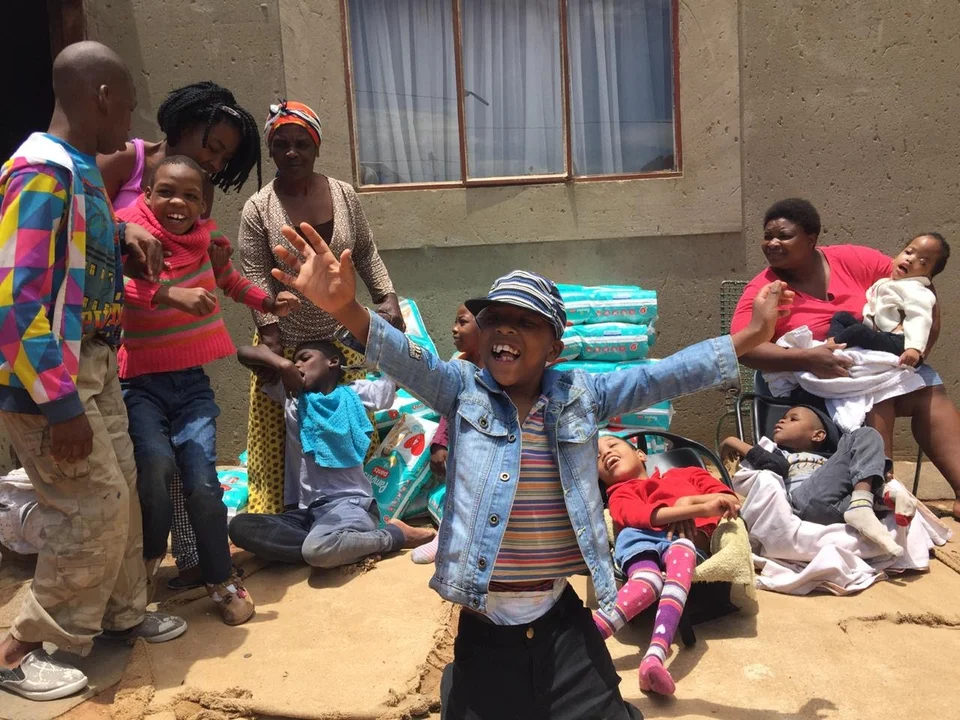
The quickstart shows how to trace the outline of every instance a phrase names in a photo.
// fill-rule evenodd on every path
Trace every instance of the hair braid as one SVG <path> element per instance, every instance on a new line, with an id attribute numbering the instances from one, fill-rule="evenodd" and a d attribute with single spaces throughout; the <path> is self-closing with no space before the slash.
<path id="1" fill-rule="evenodd" d="M 257 124 L 249 112 L 239 105 L 230 91 L 210 81 L 202 81 L 171 91 L 158 110 L 157 121 L 169 144 L 176 145 L 186 131 L 193 127 L 204 126 L 202 145 L 206 145 L 212 127 L 219 122 L 227 122 L 237 128 L 242 138 L 236 152 L 222 170 L 211 177 L 211 182 L 226 192 L 232 189 L 241 190 L 251 171 L 256 165 L 258 188 L 262 183 L 260 136 Z"/>

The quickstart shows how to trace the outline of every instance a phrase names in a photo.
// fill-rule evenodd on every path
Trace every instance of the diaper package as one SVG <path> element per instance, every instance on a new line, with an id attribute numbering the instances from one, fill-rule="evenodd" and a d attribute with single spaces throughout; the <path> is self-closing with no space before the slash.
<path id="1" fill-rule="evenodd" d="M 665 401 L 644 410 L 610 418 L 609 425 L 636 430 L 642 429 L 655 430 L 669 430 L 674 413 L 671 401 Z"/>
<path id="2" fill-rule="evenodd" d="M 580 337 L 580 359 L 584 361 L 602 361 L 613 362 L 645 359 L 651 343 L 651 337 L 647 326 L 616 322 L 577 326 L 567 332 Z"/>
<path id="3" fill-rule="evenodd" d="M 397 422 L 402 415 L 407 414 L 416 415 L 435 422 L 439 422 L 439 414 L 411 395 L 403 389 L 397 389 L 395 400 L 391 408 L 378 411 L 374 413 L 374 423 L 380 433 L 380 437 L 385 437 Z"/>
<path id="4" fill-rule="evenodd" d="M 399 302 L 401 312 L 406 328 L 405 332 L 409 339 L 424 349 L 435 355 L 437 354 L 437 349 L 435 344 L 428 332 L 416 302 L 407 298 L 403 298 Z"/>
<path id="5" fill-rule="evenodd" d="M 582 342 L 580 337 L 576 332 L 574 328 L 568 328 L 563 335 L 562 340 L 564 347 L 558 359 L 562 361 L 575 360 L 580 357 L 582 349 Z"/>
<path id="6" fill-rule="evenodd" d="M 249 492 L 247 471 L 244 467 L 239 469 L 218 470 L 217 474 L 223 493 L 222 501 L 227 508 L 228 521 L 234 517 L 238 512 L 245 510 L 248 502 Z"/>
<path id="7" fill-rule="evenodd" d="M 644 290 L 637 286 L 628 286 L 606 285 L 601 286 L 557 285 L 566 306 L 568 324 L 576 325 L 607 322 L 651 325 L 657 316 L 657 297 L 655 291 Z"/>
<path id="8" fill-rule="evenodd" d="M 372 457 L 364 466 L 364 471 L 371 482 L 381 515 L 381 522 L 403 517 L 407 508 L 431 477 L 429 461 L 431 443 L 439 427 L 439 423 L 413 415 L 402 415 L 384 439 Z"/>
<path id="9" fill-rule="evenodd" d="M 430 493 L 428 499 L 427 508 L 430 515 L 436 524 L 439 525 L 443 517 L 446 494 L 447 489 L 446 484 L 441 484 Z"/>
<path id="10" fill-rule="evenodd" d="M 419 517 L 428 513 L 429 495 L 445 483 L 444 478 L 439 477 L 431 472 L 427 482 L 423 486 L 403 511 L 402 520 Z"/>

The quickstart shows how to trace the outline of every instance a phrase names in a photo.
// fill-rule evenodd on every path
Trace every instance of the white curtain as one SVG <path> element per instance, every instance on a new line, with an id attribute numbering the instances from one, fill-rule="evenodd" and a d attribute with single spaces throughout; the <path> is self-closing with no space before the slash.
<path id="1" fill-rule="evenodd" d="M 465 119 L 469 176 L 474 178 L 562 173 L 564 169 L 559 10 L 558 0 L 462 0 L 462 22 Z"/>
<path id="2" fill-rule="evenodd" d="M 452 6 L 449 0 L 350 0 L 349 11 L 355 114 L 362 184 L 379 184 L 450 181 L 461 179 L 454 51 Z"/>
<path id="3" fill-rule="evenodd" d="M 568 25 L 571 80 L 572 151 L 575 175 L 642 172 L 674 169 L 672 10 L 670 0 L 568 0 Z"/>

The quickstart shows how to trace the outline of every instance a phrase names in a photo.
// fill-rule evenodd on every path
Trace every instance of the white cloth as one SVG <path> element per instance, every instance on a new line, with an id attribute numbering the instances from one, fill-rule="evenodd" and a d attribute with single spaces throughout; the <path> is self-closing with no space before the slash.
<path id="1" fill-rule="evenodd" d="M 821 525 L 803 521 L 793 513 L 782 479 L 774 473 L 742 467 L 733 478 L 734 489 L 745 498 L 740 513 L 748 528 L 758 573 L 757 588 L 797 595 L 823 590 L 842 595 L 860 591 L 892 573 L 908 570 L 928 570 L 931 547 L 944 545 L 952 533 L 921 506 L 908 528 L 898 528 L 891 512 L 882 520 L 890 533 L 905 550 L 901 558 L 893 559 L 883 553 L 879 546 L 863 538 L 846 524 Z"/>
<path id="2" fill-rule="evenodd" d="M 913 367 L 900 365 L 898 357 L 890 353 L 847 349 L 833 351 L 836 355 L 849 359 L 853 364 L 849 369 L 849 377 L 821 378 L 808 371 L 799 372 L 793 371 L 763 373 L 773 395 L 780 397 L 788 395 L 797 386 L 825 400 L 828 412 L 843 432 L 849 432 L 863 425 L 866 415 L 876 403 L 921 389 L 926 385 Z M 784 334 L 776 344 L 785 348 L 813 348 L 825 343 L 814 340 L 808 326 L 802 326 Z"/>
<path id="3" fill-rule="evenodd" d="M 923 354 L 926 349 L 933 318 L 933 311 L 937 298 L 929 288 L 931 280 L 925 277 L 911 277 L 901 279 L 883 278 L 872 285 L 868 290 L 866 296 L 866 303 L 863 309 L 864 324 L 883 332 L 895 332 L 902 326 L 905 349 L 913 348 Z"/>
<path id="4" fill-rule="evenodd" d="M 21 555 L 37 554 L 42 544 L 43 518 L 43 510 L 38 503 L 37 495 L 24 469 L 17 469 L 0 479 L 0 543 Z"/>

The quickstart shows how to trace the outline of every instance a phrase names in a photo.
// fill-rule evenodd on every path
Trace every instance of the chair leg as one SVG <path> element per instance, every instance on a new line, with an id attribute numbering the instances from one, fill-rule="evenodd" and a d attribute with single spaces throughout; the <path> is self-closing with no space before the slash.
<path id="1" fill-rule="evenodd" d="M 690 615 L 686 611 L 681 615 L 678 628 L 681 639 L 685 647 L 690 647 L 696 644 L 697 640 Z"/>
<path id="2" fill-rule="evenodd" d="M 921 448 L 918 448 L 915 475 L 913 487 L 913 495 L 917 496 L 921 474 L 921 466 L 923 458 L 923 452 Z"/>

